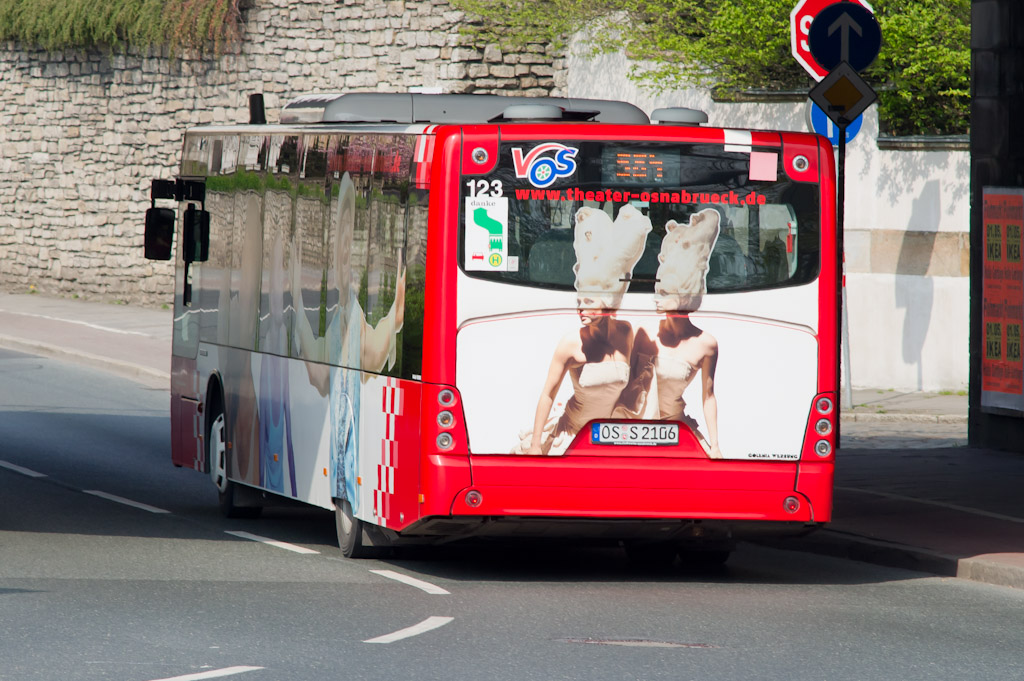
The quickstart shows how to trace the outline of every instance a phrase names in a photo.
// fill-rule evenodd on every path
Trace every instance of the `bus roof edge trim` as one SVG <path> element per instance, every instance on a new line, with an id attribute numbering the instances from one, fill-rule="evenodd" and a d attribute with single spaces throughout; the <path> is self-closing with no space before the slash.
<path id="1" fill-rule="evenodd" d="M 622 101 L 569 98 L 455 94 L 384 93 L 328 93 L 301 96 L 288 102 L 281 111 L 281 123 L 389 123 L 482 124 L 505 119 L 504 113 L 507 108 L 526 105 L 541 105 L 558 107 L 564 110 L 563 120 L 579 120 L 578 112 L 596 113 L 591 120 L 606 123 L 631 124 L 649 124 L 650 120 L 642 110 L 631 104 Z"/>

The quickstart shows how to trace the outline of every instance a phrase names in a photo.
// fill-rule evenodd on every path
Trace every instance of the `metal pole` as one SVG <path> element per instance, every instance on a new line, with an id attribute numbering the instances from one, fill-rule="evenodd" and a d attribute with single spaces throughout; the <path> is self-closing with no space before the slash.
<path id="1" fill-rule="evenodd" d="M 841 338 L 842 364 L 844 369 L 845 379 L 839 381 L 843 386 L 843 407 L 849 409 L 853 407 L 848 315 L 847 311 L 844 242 L 845 174 L 846 123 L 841 117 L 839 126 L 837 184 L 837 219 L 836 223 L 837 265 L 840 281 L 840 289 L 839 304 L 841 311 L 840 323 L 841 327 Z"/>

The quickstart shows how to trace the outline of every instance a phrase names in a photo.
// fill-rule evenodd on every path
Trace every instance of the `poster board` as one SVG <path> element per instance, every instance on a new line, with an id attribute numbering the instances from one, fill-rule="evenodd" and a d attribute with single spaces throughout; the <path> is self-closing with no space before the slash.
<path id="1" fill-rule="evenodd" d="M 983 411 L 1024 415 L 1024 367 L 1021 354 L 1021 335 L 1024 322 L 1024 264 L 1022 260 L 1022 235 L 1024 231 L 1024 188 L 983 187 L 983 293 L 981 374 L 982 380 L 981 406 Z"/>

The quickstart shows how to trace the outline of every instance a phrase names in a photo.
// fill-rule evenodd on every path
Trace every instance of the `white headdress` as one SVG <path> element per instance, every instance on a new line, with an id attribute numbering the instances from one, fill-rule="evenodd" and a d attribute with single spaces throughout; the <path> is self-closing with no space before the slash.
<path id="1" fill-rule="evenodd" d="M 666 223 L 666 232 L 658 258 L 660 263 L 656 276 L 656 296 L 661 310 L 694 310 L 699 308 L 706 289 L 706 276 L 709 265 L 709 259 L 720 230 L 721 215 L 716 209 L 705 209 L 691 215 L 688 224 L 682 225 L 673 220 Z"/>
<path id="2" fill-rule="evenodd" d="M 652 229 L 650 219 L 628 203 L 621 207 L 614 223 L 605 211 L 589 207 L 580 208 L 575 215 L 574 247 L 577 261 L 574 266 L 576 290 L 580 296 L 592 298 L 604 309 L 614 309 L 619 307 L 623 295 L 628 287 L 633 268 L 643 254 L 647 235 Z"/>

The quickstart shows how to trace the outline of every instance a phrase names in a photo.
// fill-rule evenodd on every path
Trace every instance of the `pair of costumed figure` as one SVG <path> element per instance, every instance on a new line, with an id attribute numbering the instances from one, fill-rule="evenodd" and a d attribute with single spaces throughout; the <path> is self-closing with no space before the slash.
<path id="1" fill-rule="evenodd" d="M 624 205 L 613 222 L 606 212 L 586 206 L 575 214 L 574 248 L 577 261 L 574 267 L 580 328 L 565 335 L 556 346 L 538 404 L 532 429 L 520 433 L 521 441 L 512 453 L 542 455 L 562 455 L 583 426 L 594 419 L 658 419 L 681 422 L 692 430 L 709 458 L 723 458 L 718 442 L 717 405 L 713 384 L 719 348 L 715 337 L 694 325 L 687 314 L 701 306 L 710 255 L 719 233 L 721 216 L 714 208 L 693 213 L 686 225 L 668 220 L 659 255 L 654 298 L 656 310 L 664 314 L 653 337 L 644 327 L 634 331 L 631 323 L 615 318 L 635 266 L 643 254 L 647 235 L 653 229 L 649 218 L 631 205 Z M 695 419 L 685 414 L 683 392 L 700 373 L 706 433 L 701 432 Z M 561 415 L 552 415 L 555 398 L 567 373 L 574 389 Z"/>

